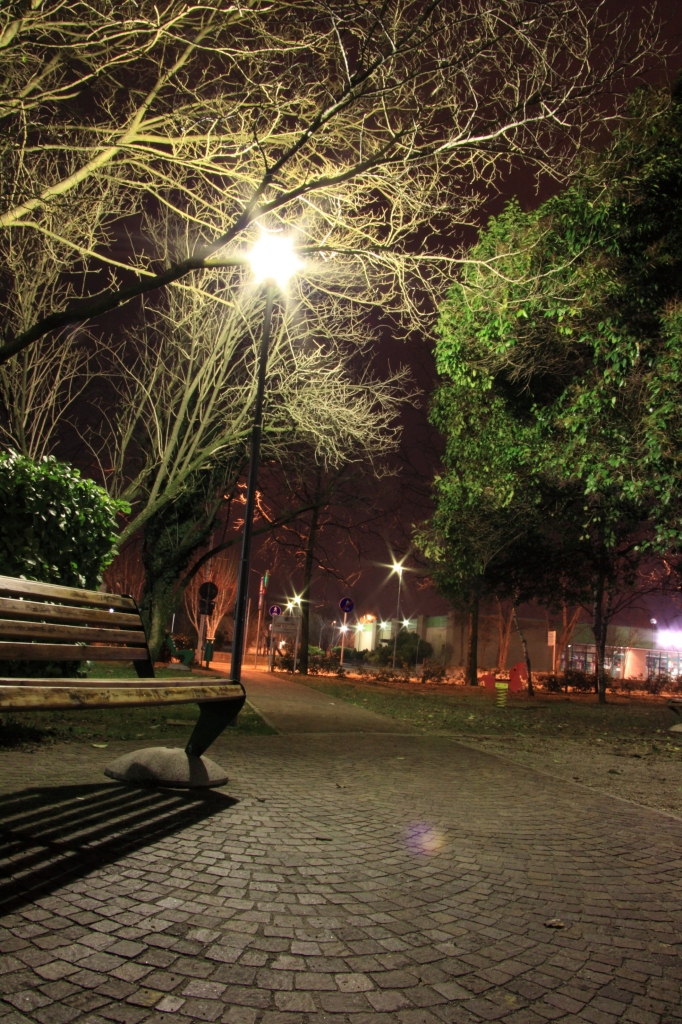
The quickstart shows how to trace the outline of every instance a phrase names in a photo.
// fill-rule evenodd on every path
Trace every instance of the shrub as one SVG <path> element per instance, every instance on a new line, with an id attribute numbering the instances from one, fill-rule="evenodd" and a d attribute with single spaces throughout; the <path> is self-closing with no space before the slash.
<path id="1" fill-rule="evenodd" d="M 401 630 L 398 635 L 396 647 L 396 664 L 406 668 L 414 668 L 417 660 L 417 653 L 422 661 L 426 661 L 433 656 L 433 648 L 430 643 L 418 637 L 417 633 Z M 393 640 L 384 640 L 380 645 L 371 655 L 369 660 L 383 665 L 392 664 L 393 656 Z"/>
<path id="2" fill-rule="evenodd" d="M 590 691 L 595 689 L 595 675 L 573 669 L 569 669 L 564 674 L 564 684 L 569 686 L 573 691 Z"/>
<path id="3" fill-rule="evenodd" d="M 12 451 L 0 454 L 0 505 L 4 509 L 0 521 L 0 574 L 83 588 L 95 588 L 101 583 L 103 571 L 113 558 L 116 535 L 116 514 L 130 511 L 127 503 L 111 499 L 103 488 L 81 475 L 78 470 L 49 456 L 37 462 Z"/>
<path id="4" fill-rule="evenodd" d="M 421 682 L 424 683 L 431 681 L 440 682 L 445 678 L 446 670 L 442 664 L 430 660 L 426 660 L 423 665 L 423 669 L 421 678 Z"/>
<path id="5" fill-rule="evenodd" d="M 538 681 L 546 691 L 553 693 L 558 693 L 563 692 L 567 684 L 567 680 L 562 676 L 552 673 L 548 673 L 539 680 Z"/>

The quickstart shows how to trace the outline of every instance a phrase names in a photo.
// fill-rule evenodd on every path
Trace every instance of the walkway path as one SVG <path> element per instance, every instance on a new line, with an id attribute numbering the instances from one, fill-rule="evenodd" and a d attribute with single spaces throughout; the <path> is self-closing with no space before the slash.
<path id="1" fill-rule="evenodd" d="M 384 716 L 342 701 L 278 674 L 272 674 L 247 667 L 242 674 L 249 702 L 277 731 L 288 734 L 311 733 L 403 733 L 412 731 L 408 727 Z"/>
<path id="2" fill-rule="evenodd" d="M 5 855 L 15 883 L 0 889 L 7 913 L 0 925 L 0 1024 L 188 1024 L 194 1020 L 239 1024 L 541 1024 L 548 1022 L 603 1024 L 670 1024 L 682 1021 L 679 948 L 682 917 L 682 825 L 676 819 L 554 780 L 438 736 L 393 733 L 358 708 L 334 710 L 341 731 L 329 731 L 330 713 L 318 693 L 295 686 L 272 693 L 256 679 L 248 684 L 253 701 L 290 732 L 272 736 L 223 735 L 211 755 L 230 769 L 231 781 L 222 791 L 204 795 L 129 789 L 103 779 L 103 765 L 134 744 L 111 744 L 106 751 L 78 744 L 0 754 Z M 290 706 L 295 695 L 306 707 L 300 712 Z"/>

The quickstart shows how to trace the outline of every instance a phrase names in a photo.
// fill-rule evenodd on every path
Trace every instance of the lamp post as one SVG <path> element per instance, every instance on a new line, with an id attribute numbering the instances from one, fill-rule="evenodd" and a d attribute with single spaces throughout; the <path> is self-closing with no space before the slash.
<path id="1" fill-rule="evenodd" d="M 275 291 L 276 286 L 283 292 L 290 278 L 302 264 L 293 250 L 293 238 L 263 232 L 248 257 L 257 283 L 266 283 L 266 298 L 262 337 L 259 357 L 256 394 L 254 405 L 243 534 L 234 619 L 231 671 L 231 682 L 240 682 L 245 640 L 245 617 L 250 575 L 250 560 L 262 427 L 264 394 Z"/>
<path id="2" fill-rule="evenodd" d="M 403 567 L 400 563 L 394 562 L 392 571 L 398 574 L 398 590 L 397 599 L 396 622 L 396 632 L 394 637 L 393 654 L 392 667 L 394 671 L 396 667 L 397 644 L 398 634 L 400 628 L 399 624 L 400 620 L 400 602 Z"/>

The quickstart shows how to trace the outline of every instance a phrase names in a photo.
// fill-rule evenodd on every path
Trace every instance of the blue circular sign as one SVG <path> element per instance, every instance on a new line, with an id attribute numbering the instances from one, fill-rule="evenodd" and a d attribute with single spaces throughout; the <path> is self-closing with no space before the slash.
<path id="1" fill-rule="evenodd" d="M 352 612 L 355 606 L 353 601 L 349 598 L 343 598 L 339 603 L 339 607 L 341 611 L 347 614 Z"/>
<path id="2" fill-rule="evenodd" d="M 278 616 L 282 614 L 282 608 L 278 605 L 275 604 L 269 607 L 269 614 L 274 617 L 274 616 Z"/>

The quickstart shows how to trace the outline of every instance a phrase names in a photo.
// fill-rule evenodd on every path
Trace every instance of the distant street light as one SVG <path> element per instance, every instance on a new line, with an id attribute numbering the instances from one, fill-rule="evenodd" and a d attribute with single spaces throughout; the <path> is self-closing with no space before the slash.
<path id="1" fill-rule="evenodd" d="M 392 571 L 398 575 L 398 590 L 397 599 L 396 622 L 396 632 L 394 637 L 393 654 L 392 667 L 394 671 L 396 667 L 397 645 L 397 641 L 399 629 L 400 613 L 400 603 L 402 576 L 404 569 L 403 564 L 394 561 Z"/>
<path id="2" fill-rule="evenodd" d="M 293 239 L 289 236 L 271 234 L 263 231 L 248 256 L 256 283 L 266 285 L 266 299 L 251 436 L 243 535 L 234 620 L 231 671 L 231 681 L 240 683 L 245 635 L 245 621 L 250 572 L 251 547 L 262 428 L 264 393 L 275 290 L 276 286 L 284 293 L 289 280 L 302 265 L 293 248 Z"/>

